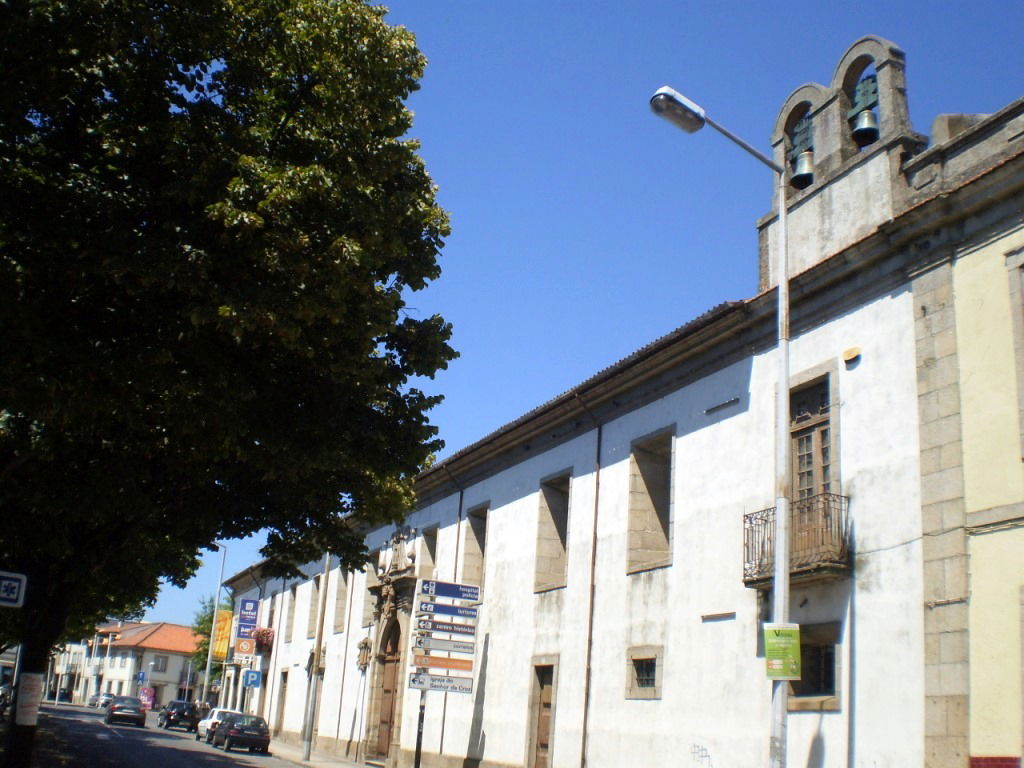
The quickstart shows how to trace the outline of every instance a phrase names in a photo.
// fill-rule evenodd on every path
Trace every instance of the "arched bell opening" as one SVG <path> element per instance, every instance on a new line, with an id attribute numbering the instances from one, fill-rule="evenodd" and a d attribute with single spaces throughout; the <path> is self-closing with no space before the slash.
<path id="1" fill-rule="evenodd" d="M 814 136 L 810 102 L 801 102 L 789 114 L 785 127 L 787 168 L 789 172 L 789 183 L 795 190 L 802 190 L 814 183 Z"/>
<path id="2" fill-rule="evenodd" d="M 844 75 L 841 94 L 849 140 L 853 152 L 861 151 L 878 141 L 880 136 L 879 93 L 878 77 L 874 60 L 870 55 L 863 55 L 854 60 Z"/>

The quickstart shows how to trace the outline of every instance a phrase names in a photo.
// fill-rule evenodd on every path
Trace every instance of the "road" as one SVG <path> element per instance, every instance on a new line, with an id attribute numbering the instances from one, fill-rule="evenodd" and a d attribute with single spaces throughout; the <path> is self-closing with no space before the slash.
<path id="1" fill-rule="evenodd" d="M 223 750 L 194 740 L 194 735 L 178 729 L 167 730 L 156 728 L 156 714 L 149 713 L 147 728 L 123 724 L 106 725 L 102 720 L 103 710 L 62 705 L 58 707 L 43 705 L 40 718 L 46 718 L 46 729 L 67 745 L 65 751 L 74 757 L 68 767 L 97 768 L 226 768 L 230 766 L 251 766 L 261 768 L 295 768 L 293 763 L 268 755 L 237 750 L 225 754 Z"/>

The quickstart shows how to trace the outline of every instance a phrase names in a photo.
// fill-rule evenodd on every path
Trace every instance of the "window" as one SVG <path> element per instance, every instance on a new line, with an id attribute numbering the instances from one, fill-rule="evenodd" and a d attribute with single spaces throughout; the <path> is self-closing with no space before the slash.
<path id="1" fill-rule="evenodd" d="M 626 699 L 661 699 L 662 666 L 663 646 L 635 646 L 628 649 L 627 656 L 626 678 Z"/>
<path id="2" fill-rule="evenodd" d="M 336 634 L 345 630 L 347 621 L 346 610 L 348 601 L 349 577 L 349 573 L 340 562 L 335 580 L 336 590 L 334 609 L 334 619 L 333 630 Z"/>
<path id="3" fill-rule="evenodd" d="M 839 642 L 841 630 L 841 622 L 800 625 L 801 657 L 801 680 L 791 682 L 790 710 L 797 711 L 813 710 L 822 711 L 839 711 Z"/>
<path id="4" fill-rule="evenodd" d="M 291 642 L 293 637 L 293 630 L 295 609 L 297 594 L 297 585 L 293 584 L 290 588 L 288 594 L 288 602 L 287 611 L 285 619 L 285 642 Z"/>
<path id="5" fill-rule="evenodd" d="M 484 580 L 488 506 L 481 506 L 469 512 L 465 522 L 464 557 L 462 573 L 462 580 L 467 583 L 482 585 Z"/>
<path id="6" fill-rule="evenodd" d="M 569 512 L 570 484 L 570 474 L 565 474 L 542 482 L 540 486 L 536 551 L 535 589 L 539 591 L 564 586 L 566 582 L 568 516 Z"/>
<path id="7" fill-rule="evenodd" d="M 276 629 L 274 621 L 275 620 L 277 597 L 277 593 L 272 593 L 269 599 L 269 608 L 268 627 Z"/>
<path id="8" fill-rule="evenodd" d="M 656 436 L 637 442 L 633 445 L 630 458 L 627 572 L 630 573 L 666 565 L 671 562 L 671 469 L 672 433 L 667 431 Z"/>
<path id="9" fill-rule="evenodd" d="M 164 655 L 154 655 L 153 660 L 153 672 L 163 673 L 167 671 L 168 663 L 168 656 Z"/>
<path id="10" fill-rule="evenodd" d="M 311 587 L 310 592 L 309 608 L 307 618 L 307 629 L 306 634 L 307 638 L 314 638 L 316 633 L 319 611 L 320 597 L 321 574 L 317 574 L 310 582 Z"/>
<path id="11" fill-rule="evenodd" d="M 423 530 L 421 536 L 419 544 L 419 550 L 417 562 L 417 573 L 419 578 L 428 579 L 433 579 L 436 574 L 437 540 L 438 536 L 438 527 L 434 527 Z"/>
<path id="12" fill-rule="evenodd" d="M 830 403 L 829 382 L 826 378 L 791 394 L 791 435 L 792 443 L 794 500 L 796 501 L 820 494 L 834 492 L 832 473 L 832 436 L 830 422 Z"/>
<path id="13" fill-rule="evenodd" d="M 372 590 L 379 585 L 380 581 L 377 575 L 377 566 L 379 562 L 380 553 L 378 552 L 371 555 L 370 560 L 365 566 L 366 582 L 366 589 L 364 593 L 363 612 L 361 626 L 370 626 L 373 622 L 376 599 L 375 595 Z"/>
<path id="14" fill-rule="evenodd" d="M 119 666 L 122 668 L 126 667 L 128 658 L 128 654 L 125 652 L 120 653 L 120 662 Z"/>

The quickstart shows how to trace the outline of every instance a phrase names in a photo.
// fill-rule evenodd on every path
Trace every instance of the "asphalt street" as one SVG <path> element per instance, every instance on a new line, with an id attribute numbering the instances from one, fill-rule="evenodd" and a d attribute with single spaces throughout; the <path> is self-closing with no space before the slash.
<path id="1" fill-rule="evenodd" d="M 236 750 L 229 753 L 194 739 L 194 735 L 179 729 L 165 730 L 156 727 L 156 714 L 149 713 L 146 728 L 122 724 L 107 725 L 103 721 L 103 710 L 66 705 L 43 705 L 33 765 L 49 768 L 55 764 L 67 768 L 204 768 L 227 768 L 231 766 L 257 766 L 261 768 L 294 768 L 294 763 L 274 756 Z"/>

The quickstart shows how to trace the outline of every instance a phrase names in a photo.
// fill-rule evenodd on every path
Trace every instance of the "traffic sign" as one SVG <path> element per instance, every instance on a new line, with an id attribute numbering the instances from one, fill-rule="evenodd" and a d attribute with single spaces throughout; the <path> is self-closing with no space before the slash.
<path id="1" fill-rule="evenodd" d="M 470 624 L 464 624 L 426 618 L 418 618 L 416 621 L 416 628 L 424 631 L 468 635 L 475 635 L 476 629 L 474 625 Z"/>
<path id="2" fill-rule="evenodd" d="M 433 667 L 470 672 L 473 668 L 473 659 L 451 658 L 421 654 L 414 655 L 413 666 L 420 668 L 424 668 Z"/>
<path id="3" fill-rule="evenodd" d="M 478 609 L 469 607 L 465 607 L 431 602 L 424 600 L 419 603 L 419 612 L 428 614 L 443 615 L 476 619 L 478 615 Z"/>
<path id="4" fill-rule="evenodd" d="M 27 580 L 24 574 L 0 571 L 0 607 L 8 607 L 17 608 L 22 606 L 24 602 L 24 596 Z"/>
<path id="5" fill-rule="evenodd" d="M 261 687 L 262 677 L 262 673 L 260 670 L 250 669 L 246 669 L 242 671 L 242 683 L 244 687 L 253 688 L 257 688 Z"/>
<path id="6" fill-rule="evenodd" d="M 413 647 L 426 650 L 433 650 L 473 654 L 475 651 L 475 643 L 470 641 L 466 641 L 439 639 L 428 636 L 418 636 L 413 639 Z"/>
<path id="7" fill-rule="evenodd" d="M 481 590 L 479 586 L 475 585 L 445 582 L 432 580 L 424 580 L 421 585 L 420 592 L 424 595 L 479 602 Z"/>
<path id="8" fill-rule="evenodd" d="M 409 687 L 422 690 L 435 690 L 448 692 L 472 694 L 473 689 L 473 678 L 443 676 L 417 672 L 410 675 Z"/>
<path id="9" fill-rule="evenodd" d="M 240 600 L 239 622 L 242 624 L 255 624 L 257 620 L 258 606 L 258 600 L 249 598 Z"/>
<path id="10" fill-rule="evenodd" d="M 241 637 L 236 640 L 235 649 L 235 655 L 252 655 L 255 651 L 255 641 L 251 638 L 241 638 Z"/>

